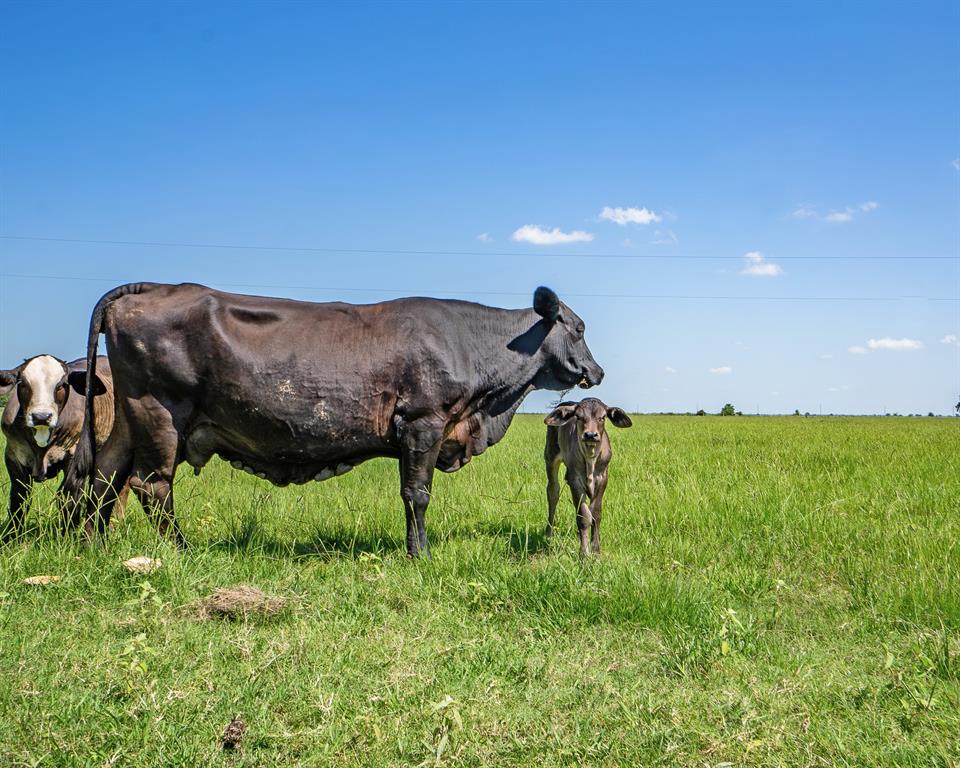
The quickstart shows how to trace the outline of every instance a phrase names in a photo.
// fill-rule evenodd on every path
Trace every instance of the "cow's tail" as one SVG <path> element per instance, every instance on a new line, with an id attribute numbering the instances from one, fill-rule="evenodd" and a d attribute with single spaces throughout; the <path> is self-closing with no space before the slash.
<path id="1" fill-rule="evenodd" d="M 96 439 L 95 422 L 94 391 L 99 335 L 105 330 L 104 323 L 107 308 L 114 301 L 127 295 L 144 293 L 157 285 L 153 283 L 129 283 L 115 288 L 103 295 L 95 306 L 91 316 L 87 346 L 85 393 L 85 406 L 83 424 L 75 453 L 69 465 L 64 484 L 65 490 L 74 503 L 78 503 L 88 482 L 92 483 L 95 466 Z"/>

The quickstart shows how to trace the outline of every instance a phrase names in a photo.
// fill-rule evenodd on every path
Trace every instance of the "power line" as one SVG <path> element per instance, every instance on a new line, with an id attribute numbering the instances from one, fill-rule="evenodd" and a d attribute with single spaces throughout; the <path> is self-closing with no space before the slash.
<path id="1" fill-rule="evenodd" d="M 884 302 L 917 301 L 960 302 L 960 298 L 919 296 L 915 295 L 891 296 L 774 296 L 661 294 L 587 293 L 564 293 L 564 297 L 639 300 L 687 300 L 811 302 L 815 301 L 836 302 Z M 473 290 L 469 291 L 437 289 L 433 288 L 424 290 L 403 288 L 363 287 L 342 287 L 274 284 L 238 283 L 215 281 L 217 285 L 229 288 L 248 288 L 274 290 L 300 290 L 330 293 L 386 293 L 407 296 L 414 295 L 441 294 L 451 296 L 495 296 L 530 297 L 530 292 Z M 2 278 L 96 282 L 117 285 L 132 281 L 116 278 L 16 273 L 0 273 Z"/>
<path id="2" fill-rule="evenodd" d="M 201 243 L 71 238 L 28 236 L 0 235 L 1 240 L 121 246 L 135 246 L 179 248 L 290 252 L 344 254 L 447 256 L 506 257 L 510 258 L 535 256 L 556 259 L 610 259 L 633 260 L 717 260 L 740 259 L 740 256 L 691 254 L 634 254 L 582 253 L 486 251 L 346 248 L 277 246 Z M 777 256 L 777 260 L 863 261 L 884 260 L 931 260 L 960 261 L 960 256 L 930 255 L 813 255 Z"/>

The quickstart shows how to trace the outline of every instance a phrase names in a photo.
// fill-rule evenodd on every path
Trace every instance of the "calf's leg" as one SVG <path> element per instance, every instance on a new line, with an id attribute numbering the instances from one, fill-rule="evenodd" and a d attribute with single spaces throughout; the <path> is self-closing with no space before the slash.
<path id="1" fill-rule="evenodd" d="M 543 534 L 547 537 L 552 537 L 555 514 L 561 491 L 561 487 L 558 476 L 560 461 L 558 456 L 550 457 L 548 454 L 545 458 L 545 463 L 547 478 L 547 485 L 546 489 L 548 505 L 547 525 Z"/>
<path id="2" fill-rule="evenodd" d="M 575 481 L 570 483 L 571 494 L 576 511 L 576 519 L 580 544 L 580 556 L 587 557 L 590 553 L 590 536 L 593 518 L 590 504 L 591 500 L 585 487 Z"/>
<path id="3" fill-rule="evenodd" d="M 600 528 L 602 516 L 602 509 L 603 497 L 607 483 L 607 477 L 603 476 L 596 479 L 595 491 L 592 503 L 591 548 L 594 554 L 600 554 Z"/>

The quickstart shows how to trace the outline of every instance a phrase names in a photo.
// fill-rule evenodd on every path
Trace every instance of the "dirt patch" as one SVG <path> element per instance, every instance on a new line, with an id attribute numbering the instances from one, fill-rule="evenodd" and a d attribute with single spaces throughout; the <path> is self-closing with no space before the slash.
<path id="1" fill-rule="evenodd" d="M 288 602 L 285 598 L 267 595 L 255 587 L 243 584 L 219 589 L 207 598 L 194 605 L 195 616 L 203 619 L 216 618 L 246 618 L 252 616 L 267 618 L 275 617 L 284 610 Z"/>

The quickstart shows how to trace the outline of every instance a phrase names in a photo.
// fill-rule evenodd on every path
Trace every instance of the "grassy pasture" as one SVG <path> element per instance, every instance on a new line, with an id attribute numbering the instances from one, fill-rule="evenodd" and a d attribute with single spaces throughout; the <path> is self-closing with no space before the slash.
<path id="1" fill-rule="evenodd" d="M 597 562 L 578 559 L 572 507 L 564 496 L 553 543 L 541 539 L 545 510 L 541 420 L 520 415 L 502 443 L 455 475 L 437 477 L 427 520 L 434 558 L 430 563 L 405 560 L 396 463 L 377 460 L 327 483 L 279 490 L 219 462 L 177 478 L 178 515 L 193 548 L 181 555 L 159 540 L 135 502 L 102 547 L 54 537 L 50 490 L 36 493 L 27 541 L 0 548 L 0 765 L 277 765 L 782 765 L 959 766 L 960 748 L 960 419 L 640 417 L 632 430 L 617 430 L 603 525 L 604 554 Z M 249 583 L 290 602 L 276 618 L 200 619 L 190 605 L 221 586 Z M 237 714 L 249 725 L 240 750 L 227 754 L 218 745 L 224 726 Z M 128 575 L 119 561 L 142 553 L 163 559 L 164 567 L 149 576 Z M 58 574 L 63 580 L 45 587 L 23 585 L 22 578 L 39 574 Z"/>

